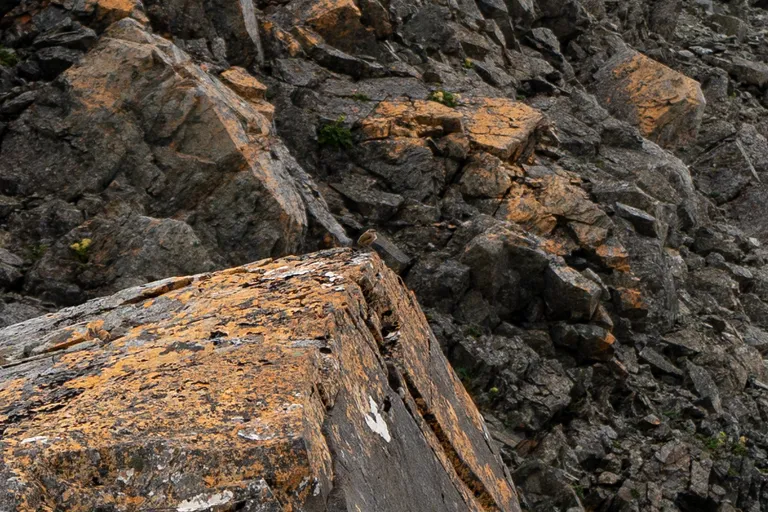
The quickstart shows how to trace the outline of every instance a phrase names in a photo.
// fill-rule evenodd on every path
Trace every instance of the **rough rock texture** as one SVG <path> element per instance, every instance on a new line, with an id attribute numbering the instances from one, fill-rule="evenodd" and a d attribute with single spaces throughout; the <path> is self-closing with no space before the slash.
<path id="1" fill-rule="evenodd" d="M 216 273 L 158 281 L 1 330 L 0 409 L 0 507 L 4 510 L 42 510 L 55 503 L 58 510 L 236 510 L 519 511 L 516 492 L 499 455 L 493 451 L 483 419 L 447 362 L 413 296 L 375 254 L 338 250 L 302 257 L 262 261 Z"/>
<path id="2" fill-rule="evenodd" d="M 663 65 L 632 49 L 618 52 L 596 75 L 593 87 L 599 100 L 614 116 L 638 127 L 644 136 L 666 147 L 678 147 L 695 141 L 704 113 L 706 101 L 699 84 L 694 80 Z"/>
<path id="3" fill-rule="evenodd" d="M 537 511 L 768 511 L 768 376 L 763 358 L 768 354 L 768 73 L 768 3 L 762 0 L 303 0 L 216 2 L 107 0 L 72 2 L 0 0 L 0 320 L 4 325 L 155 279 L 242 264 L 253 259 L 348 244 L 370 227 L 379 233 L 372 248 L 413 289 L 443 350 L 481 410 L 518 487 L 522 507 Z"/>

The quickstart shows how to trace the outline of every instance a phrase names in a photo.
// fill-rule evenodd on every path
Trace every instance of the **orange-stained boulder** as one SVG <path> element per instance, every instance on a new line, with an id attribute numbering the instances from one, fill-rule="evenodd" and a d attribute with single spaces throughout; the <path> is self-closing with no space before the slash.
<path id="1" fill-rule="evenodd" d="M 468 135 L 475 146 L 492 154 L 504 160 L 516 160 L 532 149 L 535 131 L 540 127 L 544 120 L 543 114 L 523 103 L 503 98 L 477 98 L 461 108 L 466 120 L 465 124 Z"/>
<path id="2" fill-rule="evenodd" d="M 706 101 L 698 82 L 670 68 L 631 49 L 627 49 L 612 57 L 597 74 L 594 89 L 596 95 L 600 101 L 614 116 L 638 127 L 646 137 L 665 147 L 678 147 L 694 141 L 701 123 L 706 105 Z"/>
<path id="3" fill-rule="evenodd" d="M 414 297 L 374 254 L 335 249 L 307 256 L 263 261 L 217 273 L 166 279 L 0 330 L 0 482 L 0 509 L 9 511 L 64 510 L 210 510 L 519 511 L 516 492 L 493 448 L 482 418 L 448 364 Z"/>
<path id="4" fill-rule="evenodd" d="M 369 117 L 361 121 L 361 128 L 365 139 L 378 139 L 390 137 L 439 137 L 453 133 L 464 133 L 474 147 L 492 154 L 504 160 L 517 160 L 530 151 L 535 138 L 536 130 L 542 125 L 544 118 L 543 114 L 523 103 L 503 98 L 473 98 L 453 108 L 434 101 L 422 100 L 405 100 L 381 102 Z"/>

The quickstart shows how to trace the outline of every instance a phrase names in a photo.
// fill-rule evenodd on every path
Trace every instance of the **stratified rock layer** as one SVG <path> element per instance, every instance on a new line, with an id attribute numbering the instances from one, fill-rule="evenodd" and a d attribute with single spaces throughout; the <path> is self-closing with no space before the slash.
<path id="1" fill-rule="evenodd" d="M 337 250 L 308 256 L 264 261 L 217 273 L 159 281 L 13 326 L 0 331 L 0 482 L 0 509 L 10 511 L 59 510 L 212 510 L 519 511 L 515 489 L 491 444 L 482 418 L 447 362 L 413 296 L 374 254 Z"/>

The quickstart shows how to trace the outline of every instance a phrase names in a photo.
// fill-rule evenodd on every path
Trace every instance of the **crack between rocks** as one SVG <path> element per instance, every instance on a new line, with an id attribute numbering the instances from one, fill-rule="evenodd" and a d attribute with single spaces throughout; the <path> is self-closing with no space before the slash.
<path id="1" fill-rule="evenodd" d="M 496 501 L 479 477 L 463 459 L 450 440 L 436 416 L 429 408 L 426 402 L 401 362 L 397 357 L 399 340 L 395 340 L 389 347 L 384 342 L 384 335 L 370 322 L 366 320 L 365 324 L 376 341 L 379 356 L 383 359 L 388 376 L 388 383 L 390 387 L 401 399 L 406 409 L 422 430 L 425 423 L 436 438 L 444 454 L 452 466 L 458 478 L 475 498 L 483 511 L 496 512 L 501 510 Z M 373 284 L 362 280 L 358 284 L 362 292 L 367 308 L 371 312 L 377 312 L 376 299 L 373 295 Z"/>

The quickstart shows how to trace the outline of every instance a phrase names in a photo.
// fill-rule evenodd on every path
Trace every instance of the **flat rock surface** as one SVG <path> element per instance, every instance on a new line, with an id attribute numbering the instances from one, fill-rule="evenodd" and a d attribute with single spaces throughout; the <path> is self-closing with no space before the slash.
<path id="1" fill-rule="evenodd" d="M 267 260 L 221 272 L 159 281 L 0 330 L 0 432 L 0 506 L 3 510 L 40 511 L 50 502 L 65 510 L 100 510 L 107 506 L 123 510 L 245 510 L 518 511 L 516 491 L 493 448 L 483 420 L 441 351 L 413 297 L 374 254 L 339 250 L 301 257 Z"/>

